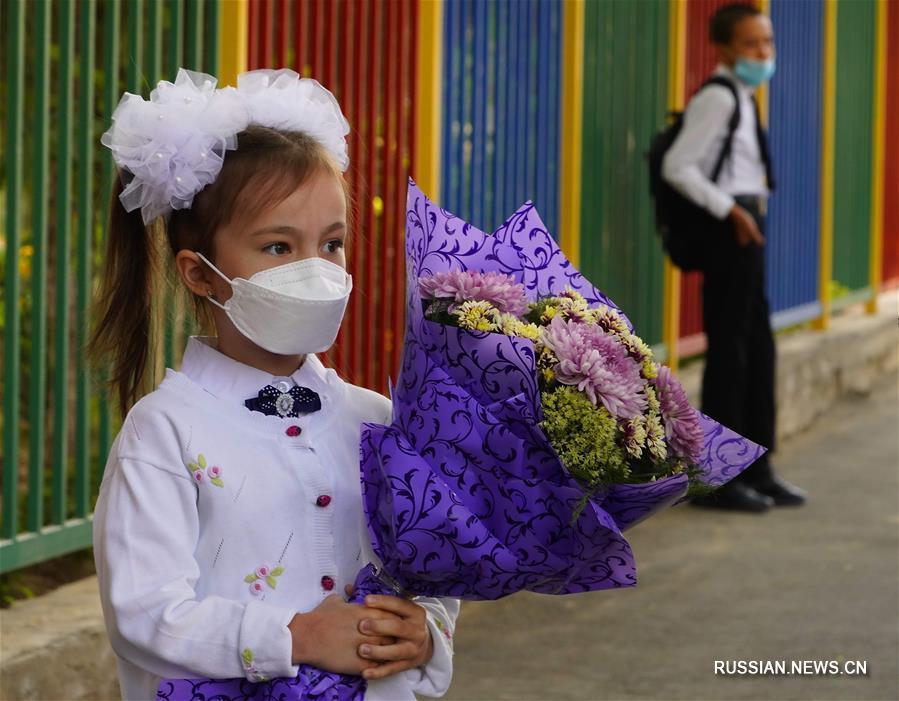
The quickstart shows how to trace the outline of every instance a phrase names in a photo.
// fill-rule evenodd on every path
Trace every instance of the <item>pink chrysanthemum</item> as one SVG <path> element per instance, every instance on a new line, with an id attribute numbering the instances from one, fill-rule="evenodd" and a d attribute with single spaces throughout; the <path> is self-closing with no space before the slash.
<path id="1" fill-rule="evenodd" d="M 640 373 L 640 366 L 630 357 L 618 338 L 597 326 L 568 321 L 556 316 L 543 330 L 542 341 L 555 355 L 559 361 L 554 370 L 556 377 L 561 383 L 575 386 L 587 396 L 595 406 L 601 404 L 617 418 L 630 419 L 640 415 L 646 406 L 646 397 L 642 391 L 643 383 Z"/>
<path id="2" fill-rule="evenodd" d="M 692 462 L 696 461 L 701 453 L 704 437 L 697 412 L 690 404 L 682 386 L 667 366 L 660 366 L 654 382 L 658 396 L 667 439 L 674 451 Z"/>
<path id="3" fill-rule="evenodd" d="M 491 303 L 502 312 L 520 316 L 528 311 L 528 300 L 523 286 L 515 281 L 511 275 L 493 272 L 451 270 L 437 273 L 431 276 L 418 278 L 421 292 L 428 298 L 453 299 L 459 303 L 467 301 L 486 301 Z"/>

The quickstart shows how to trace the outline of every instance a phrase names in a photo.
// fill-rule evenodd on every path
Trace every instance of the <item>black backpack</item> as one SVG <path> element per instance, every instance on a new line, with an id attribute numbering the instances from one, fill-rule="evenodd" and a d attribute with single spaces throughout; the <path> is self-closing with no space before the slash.
<path id="1" fill-rule="evenodd" d="M 671 111 L 669 115 L 669 124 L 652 138 L 647 156 L 649 163 L 650 191 L 655 203 L 655 222 L 664 248 L 674 265 L 684 271 L 698 270 L 704 268 L 704 257 L 707 247 L 702 240 L 722 227 L 722 222 L 675 190 L 662 176 L 662 164 L 665 154 L 677 137 L 683 125 L 683 112 Z M 724 163 L 730 155 L 734 134 L 740 122 L 740 101 L 733 82 L 718 74 L 709 78 L 698 90 L 713 84 L 725 86 L 733 93 L 735 104 L 734 112 L 728 124 L 728 131 L 711 176 L 713 182 L 717 181 Z"/>

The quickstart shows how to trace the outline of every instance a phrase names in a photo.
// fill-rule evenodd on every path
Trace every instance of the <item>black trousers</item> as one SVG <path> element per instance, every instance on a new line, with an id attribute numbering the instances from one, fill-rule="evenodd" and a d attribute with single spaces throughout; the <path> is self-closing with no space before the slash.
<path id="1" fill-rule="evenodd" d="M 703 412 L 738 433 L 768 448 L 769 452 L 744 471 L 737 479 L 752 484 L 771 475 L 769 455 L 775 448 L 775 369 L 776 353 L 765 290 L 764 248 L 753 244 L 743 247 L 737 244 L 732 223 L 728 221 L 711 237 L 702 290 L 703 317 L 707 338 L 707 349 L 701 400 Z M 737 202 L 751 213 L 764 234 L 765 221 L 756 198 L 737 197 Z"/>

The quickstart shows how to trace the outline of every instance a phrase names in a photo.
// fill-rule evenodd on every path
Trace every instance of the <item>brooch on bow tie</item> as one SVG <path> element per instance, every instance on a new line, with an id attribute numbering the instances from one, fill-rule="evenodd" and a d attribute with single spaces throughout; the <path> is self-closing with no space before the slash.
<path id="1" fill-rule="evenodd" d="M 261 389 L 256 397 L 245 400 L 245 406 L 252 411 L 258 411 L 267 415 L 275 415 L 283 417 L 296 417 L 302 414 L 318 411 L 322 408 L 320 397 L 315 391 L 305 387 L 295 386 L 286 391 L 280 389 L 272 385 L 268 385 Z"/>

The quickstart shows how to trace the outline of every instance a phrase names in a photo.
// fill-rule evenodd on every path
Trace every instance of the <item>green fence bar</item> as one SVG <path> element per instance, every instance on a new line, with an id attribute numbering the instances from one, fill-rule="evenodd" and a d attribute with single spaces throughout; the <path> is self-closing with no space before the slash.
<path id="1" fill-rule="evenodd" d="M 78 224 L 77 245 L 77 265 L 75 349 L 76 394 L 75 409 L 75 515 L 84 518 L 90 513 L 91 481 L 90 391 L 90 375 L 86 355 L 87 332 L 90 324 L 91 284 L 92 271 L 91 256 L 94 221 L 93 197 L 94 193 L 93 156 L 96 146 L 94 135 L 94 79 L 95 24 L 96 0 L 81 0 L 79 22 L 78 137 L 78 186 L 76 215 Z"/>
<path id="2" fill-rule="evenodd" d="M 52 506 L 52 522 L 63 523 L 66 518 L 68 460 L 69 456 L 68 371 L 71 366 L 69 351 L 69 289 L 70 281 L 69 266 L 71 243 L 71 169 L 75 4 L 72 0 L 58 0 L 59 48 L 58 75 L 58 114 L 54 116 L 58 132 L 56 199 L 56 234 L 54 280 L 56 285 L 55 310 L 56 314 L 54 384 L 52 399 L 54 408 Z"/>
<path id="3" fill-rule="evenodd" d="M 220 2 L 217 1 L 206 4 L 206 12 L 205 25 L 206 27 L 204 45 L 205 56 L 204 63 L 204 72 L 218 76 L 219 25 L 219 20 Z"/>
<path id="4" fill-rule="evenodd" d="M 34 21 L 33 42 L 35 49 L 34 75 L 31 83 L 34 100 L 32 172 L 31 291 L 32 300 L 29 399 L 29 452 L 27 530 L 38 531 L 43 523 L 44 472 L 45 458 L 45 435 L 47 372 L 46 352 L 47 334 L 47 274 L 48 220 L 46 207 L 49 160 L 49 123 L 51 11 L 51 3 L 40 3 L 34 7 Z"/>
<path id="5" fill-rule="evenodd" d="M 873 141 L 872 132 L 874 98 L 875 56 L 876 4 L 871 0 L 837 2 L 836 72 L 835 159 L 833 213 L 833 310 L 870 298 L 870 255 L 871 203 Z"/>
<path id="6" fill-rule="evenodd" d="M 202 71 L 203 41 L 203 18 L 204 2 L 200 0 L 187 0 L 186 44 L 184 54 L 185 67 L 197 71 Z"/>
<path id="7" fill-rule="evenodd" d="M 103 115 L 104 125 L 109 124 L 120 95 L 120 86 L 117 78 L 120 64 L 119 57 L 120 46 L 119 37 L 119 29 L 121 22 L 120 2 L 106 2 L 102 6 L 104 14 L 103 39 Z M 108 211 L 114 173 L 113 159 L 108 149 L 101 149 L 101 173 L 100 196 L 102 225 L 99 229 L 100 235 L 97 241 L 95 265 L 99 268 L 102 264 L 102 252 L 108 229 Z M 105 383 L 108 379 L 104 369 L 100 368 L 98 372 L 98 384 L 102 388 L 99 393 L 99 431 L 98 442 L 103 457 L 110 446 L 112 432 L 110 408 Z"/>
<path id="8" fill-rule="evenodd" d="M 644 156 L 656 127 L 663 123 L 667 107 L 667 71 L 669 6 L 666 2 L 599 2 L 585 4 L 584 92 L 583 97 L 583 152 L 580 269 L 627 312 L 641 336 L 649 345 L 662 342 L 663 258 L 655 231 Z"/>
<path id="9" fill-rule="evenodd" d="M 183 30 L 184 4 L 183 0 L 168 0 L 169 23 L 165 34 L 169 37 L 168 54 L 168 63 L 167 74 L 173 78 L 178 68 L 182 66 Z"/>
<path id="10" fill-rule="evenodd" d="M 17 501 L 18 493 L 20 332 L 19 300 L 20 201 L 22 190 L 22 153 L 19 146 L 22 136 L 24 65 L 19 59 L 19 52 L 24 43 L 25 26 L 23 1 L 14 0 L 6 3 L 7 20 L 6 33 L 8 84 L 6 139 L 4 165 L 6 180 L 6 250 L 4 290 L 5 297 L 4 322 L 5 341 L 4 345 L 3 456 L 3 506 L 2 539 L 13 539 L 18 531 L 18 514 Z"/>
<path id="11" fill-rule="evenodd" d="M 142 53 L 144 29 L 142 25 L 143 9 L 144 5 L 143 0 L 129 0 L 127 7 L 127 31 L 128 39 L 127 52 L 128 56 L 126 86 L 127 91 L 136 94 L 141 94 L 142 74 Z"/>
<path id="12" fill-rule="evenodd" d="M 164 7 L 163 2 L 150 2 L 148 10 L 148 32 L 149 42 L 146 47 L 145 62 L 147 77 L 150 87 L 155 86 L 158 81 L 164 78 L 170 79 L 174 77 L 164 75 L 162 63 L 163 57 L 162 45 L 163 17 Z"/>

